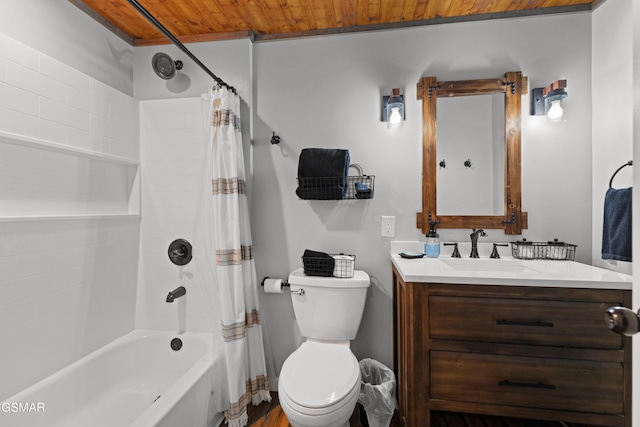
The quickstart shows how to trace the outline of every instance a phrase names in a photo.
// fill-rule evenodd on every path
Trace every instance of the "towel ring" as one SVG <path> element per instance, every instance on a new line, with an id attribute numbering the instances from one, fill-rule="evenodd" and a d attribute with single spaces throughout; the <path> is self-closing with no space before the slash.
<path id="1" fill-rule="evenodd" d="M 610 180 L 609 184 L 609 188 L 612 188 L 613 179 L 620 170 L 627 166 L 631 166 L 633 165 L 633 161 L 631 160 L 629 161 L 618 168 L 613 174 Z"/>

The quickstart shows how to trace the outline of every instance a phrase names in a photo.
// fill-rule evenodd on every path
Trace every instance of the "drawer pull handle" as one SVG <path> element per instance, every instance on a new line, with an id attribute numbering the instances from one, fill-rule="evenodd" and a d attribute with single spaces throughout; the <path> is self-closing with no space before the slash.
<path id="1" fill-rule="evenodd" d="M 553 384 L 535 383 L 522 383 L 505 380 L 503 381 L 498 381 L 498 386 L 503 387 L 513 387 L 536 388 L 541 388 L 547 390 L 554 390 L 557 388 Z"/>
<path id="2" fill-rule="evenodd" d="M 543 389 L 554 390 L 556 389 L 555 385 L 550 384 L 538 383 L 529 383 L 517 382 L 513 382 L 506 380 L 502 381 L 499 381 L 498 384 L 500 386 L 512 387 L 531 388 Z"/>
<path id="3" fill-rule="evenodd" d="M 501 320 L 497 320 L 496 323 L 498 325 L 521 326 L 547 327 L 554 327 L 553 323 L 549 322 L 535 321 L 530 322 L 524 321 L 517 321 Z"/>

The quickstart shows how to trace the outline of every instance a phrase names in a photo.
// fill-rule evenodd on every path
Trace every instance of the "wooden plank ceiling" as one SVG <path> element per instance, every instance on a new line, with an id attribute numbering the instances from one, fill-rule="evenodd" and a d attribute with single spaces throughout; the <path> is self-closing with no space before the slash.
<path id="1" fill-rule="evenodd" d="M 593 9 L 605 0 L 138 0 L 154 17 L 183 42 L 214 40 L 250 37 L 255 40 L 296 37 L 357 31 L 361 31 L 482 19 L 494 19 L 514 16 L 585 11 Z M 151 45 L 168 43 L 167 39 L 141 16 L 138 11 L 125 0 L 68 0 L 133 45 Z"/>

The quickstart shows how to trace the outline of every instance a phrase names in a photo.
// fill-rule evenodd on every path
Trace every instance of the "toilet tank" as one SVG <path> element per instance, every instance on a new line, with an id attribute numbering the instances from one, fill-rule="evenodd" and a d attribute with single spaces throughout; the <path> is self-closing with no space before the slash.
<path id="1" fill-rule="evenodd" d="M 355 270 L 353 278 L 345 278 L 310 276 L 306 276 L 302 268 L 294 271 L 288 277 L 296 320 L 302 335 L 307 338 L 331 341 L 350 341 L 355 339 L 361 321 L 365 303 L 367 290 L 370 284 L 370 277 L 363 271 Z M 304 295 L 300 295 L 294 292 L 304 288 Z"/>

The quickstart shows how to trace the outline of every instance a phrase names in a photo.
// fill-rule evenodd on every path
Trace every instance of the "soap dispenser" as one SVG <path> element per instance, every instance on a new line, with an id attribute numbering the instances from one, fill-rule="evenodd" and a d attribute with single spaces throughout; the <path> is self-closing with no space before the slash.
<path id="1" fill-rule="evenodd" d="M 427 257 L 431 258 L 435 258 L 439 257 L 440 253 L 440 248 L 439 235 L 434 229 L 430 229 L 429 233 L 426 236 L 426 241 L 424 245 L 424 251 Z"/>

